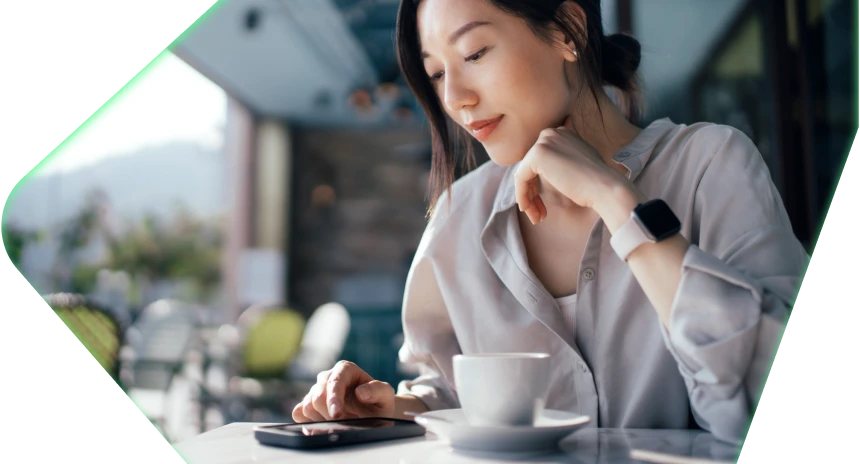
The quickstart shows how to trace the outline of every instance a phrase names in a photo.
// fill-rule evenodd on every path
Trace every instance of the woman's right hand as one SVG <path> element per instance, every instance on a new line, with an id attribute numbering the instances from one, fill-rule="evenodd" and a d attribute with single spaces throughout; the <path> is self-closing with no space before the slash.
<path id="1" fill-rule="evenodd" d="M 348 361 L 340 361 L 330 370 L 321 372 L 317 377 L 317 382 L 310 390 L 303 400 L 292 410 L 292 417 L 298 423 L 329 420 L 371 417 L 393 417 L 395 410 L 395 392 L 392 386 L 387 383 L 375 380 L 353 363 Z"/>

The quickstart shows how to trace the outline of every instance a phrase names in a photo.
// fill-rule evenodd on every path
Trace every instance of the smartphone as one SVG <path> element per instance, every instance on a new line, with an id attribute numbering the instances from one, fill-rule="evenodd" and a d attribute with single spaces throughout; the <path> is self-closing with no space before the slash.
<path id="1" fill-rule="evenodd" d="M 426 432 L 423 426 L 409 420 L 382 418 L 360 418 L 317 422 L 271 425 L 254 427 L 255 439 L 263 445 L 300 449 L 316 449 L 397 439 L 423 436 Z"/>

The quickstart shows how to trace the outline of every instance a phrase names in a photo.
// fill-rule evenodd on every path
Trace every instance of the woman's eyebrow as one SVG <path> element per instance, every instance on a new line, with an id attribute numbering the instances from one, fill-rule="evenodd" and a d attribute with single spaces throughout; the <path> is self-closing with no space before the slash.
<path id="1" fill-rule="evenodd" d="M 458 29 L 450 35 L 449 40 L 449 45 L 453 45 L 463 36 L 469 32 L 481 26 L 489 25 L 492 24 L 488 21 L 473 21 L 466 24 Z M 422 50 L 422 58 L 425 59 L 430 56 L 428 53 Z"/>

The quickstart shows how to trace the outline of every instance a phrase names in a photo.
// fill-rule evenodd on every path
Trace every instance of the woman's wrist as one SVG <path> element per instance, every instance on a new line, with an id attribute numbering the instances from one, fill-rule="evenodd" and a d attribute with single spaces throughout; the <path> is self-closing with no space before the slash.
<path id="1" fill-rule="evenodd" d="M 395 395 L 395 405 L 394 418 L 412 420 L 412 416 L 406 415 L 406 412 L 418 413 L 419 414 L 430 410 L 423 401 L 416 397 L 411 395 Z"/>
<path id="2" fill-rule="evenodd" d="M 638 205 L 646 200 L 645 196 L 632 184 L 628 182 L 616 182 L 608 185 L 600 195 L 594 205 L 594 209 L 605 223 L 611 234 L 613 234 L 622 226 L 626 223 L 634 209 Z"/>

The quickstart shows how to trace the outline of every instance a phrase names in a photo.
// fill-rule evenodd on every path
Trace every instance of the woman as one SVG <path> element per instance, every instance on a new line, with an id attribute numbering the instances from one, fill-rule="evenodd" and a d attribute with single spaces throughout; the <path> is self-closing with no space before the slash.
<path id="1" fill-rule="evenodd" d="M 403 308 L 404 342 L 400 360 L 420 365 L 422 375 L 393 389 L 346 361 L 319 375 L 317 384 L 292 413 L 297 422 L 368 416 L 404 417 L 404 413 L 458 407 L 451 358 L 457 353 L 550 352 L 555 363 L 547 407 L 589 414 L 600 427 L 663 428 L 703 428 L 726 440 L 740 440 L 745 435 L 809 257 L 793 234 L 784 207 L 755 145 L 737 129 L 713 124 L 677 125 L 663 118 L 642 129 L 634 124 L 638 104 L 635 81 L 639 58 L 639 43 L 624 35 L 604 36 L 599 0 L 403 0 L 398 16 L 397 45 L 401 68 L 430 119 L 434 153 L 432 178 L 435 188 L 432 215 L 409 274 Z M 480 140 L 492 160 L 452 184 L 454 161 L 446 120 Z M 617 92 L 614 104 L 602 86 Z"/>

